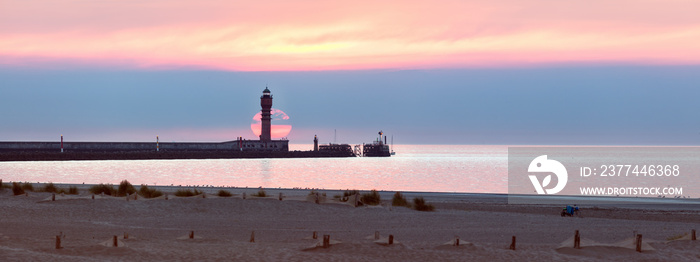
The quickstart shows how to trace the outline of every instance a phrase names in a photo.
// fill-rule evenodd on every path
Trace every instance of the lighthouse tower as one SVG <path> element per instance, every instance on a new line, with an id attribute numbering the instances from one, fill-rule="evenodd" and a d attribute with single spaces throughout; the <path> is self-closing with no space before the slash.
<path id="1" fill-rule="evenodd" d="M 272 96 L 269 89 L 266 87 L 264 91 L 262 96 L 260 97 L 262 110 L 261 111 L 261 130 L 260 141 L 271 141 L 271 118 Z"/>

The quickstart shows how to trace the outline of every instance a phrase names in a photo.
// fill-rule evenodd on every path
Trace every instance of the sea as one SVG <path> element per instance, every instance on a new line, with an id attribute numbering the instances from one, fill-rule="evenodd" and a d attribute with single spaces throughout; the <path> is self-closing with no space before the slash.
<path id="1" fill-rule="evenodd" d="M 0 162 L 0 178 L 4 181 L 17 181 L 37 183 L 93 184 L 106 183 L 117 184 L 124 179 L 135 185 L 240 187 L 344 189 L 428 192 L 481 193 L 508 193 L 508 145 L 394 145 L 395 156 L 388 157 L 250 159 L 160 160 L 73 161 Z M 290 150 L 311 150 L 312 145 L 290 144 Z"/>

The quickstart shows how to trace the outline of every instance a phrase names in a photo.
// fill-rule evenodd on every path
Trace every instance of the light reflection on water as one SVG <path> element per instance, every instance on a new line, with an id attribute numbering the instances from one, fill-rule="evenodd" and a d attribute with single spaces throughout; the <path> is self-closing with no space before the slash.
<path id="1" fill-rule="evenodd" d="M 389 158 L 308 158 L 286 159 L 231 159 L 209 160 L 143 160 L 109 161 L 8 162 L 0 163 L 0 177 L 5 181 L 49 182 L 62 183 L 111 183 L 115 184 L 124 179 L 129 180 L 132 184 L 167 185 L 212 185 L 216 186 L 306 188 L 347 189 L 369 189 L 415 191 L 494 193 L 507 193 L 507 146 L 477 145 L 396 145 L 394 149 L 398 154 Z M 309 150 L 311 145 L 290 145 L 290 149 Z"/>

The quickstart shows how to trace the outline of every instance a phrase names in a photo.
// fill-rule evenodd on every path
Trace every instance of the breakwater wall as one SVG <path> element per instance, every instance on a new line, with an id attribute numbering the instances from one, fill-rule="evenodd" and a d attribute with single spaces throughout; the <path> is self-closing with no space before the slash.
<path id="1" fill-rule="evenodd" d="M 85 152 L 124 151 L 193 151 L 227 150 L 250 151 L 288 151 L 288 140 L 273 140 L 269 141 L 249 140 L 242 140 L 240 141 L 232 141 L 212 143 L 198 142 L 163 142 L 159 143 L 151 142 L 64 142 L 62 146 L 60 142 L 0 142 L 0 152 L 5 151 L 27 151 L 60 152 L 63 145 L 63 151 Z"/>
<path id="2" fill-rule="evenodd" d="M 157 144 L 152 142 L 63 142 L 63 152 L 61 152 L 61 142 L 0 142 L 0 161 L 51 161 L 74 160 L 127 160 L 150 159 L 215 159 L 238 158 L 303 158 L 326 157 L 351 157 L 356 155 L 342 152 L 288 151 L 288 140 L 261 141 L 257 140 L 243 140 L 214 143 L 161 143 Z"/>
<path id="3" fill-rule="evenodd" d="M 156 151 L 157 147 L 164 151 L 174 150 L 178 151 L 197 150 L 233 150 L 234 146 L 238 147 L 238 143 L 231 142 L 213 143 L 168 143 L 142 142 L 64 142 L 63 147 L 64 151 Z M 0 151 L 61 151 L 61 142 L 0 142 Z"/>

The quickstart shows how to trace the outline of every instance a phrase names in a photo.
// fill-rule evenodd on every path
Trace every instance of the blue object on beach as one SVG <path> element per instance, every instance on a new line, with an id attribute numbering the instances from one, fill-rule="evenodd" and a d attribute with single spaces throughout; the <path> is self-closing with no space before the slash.
<path id="1" fill-rule="evenodd" d="M 574 208 L 574 207 L 567 205 L 566 208 L 566 212 L 571 215 L 573 215 L 575 209 Z"/>
<path id="2" fill-rule="evenodd" d="M 577 206 L 573 206 L 567 205 L 563 210 L 562 208 L 561 215 L 562 217 L 567 216 L 574 216 L 576 212 L 579 212 L 579 207 Z"/>

